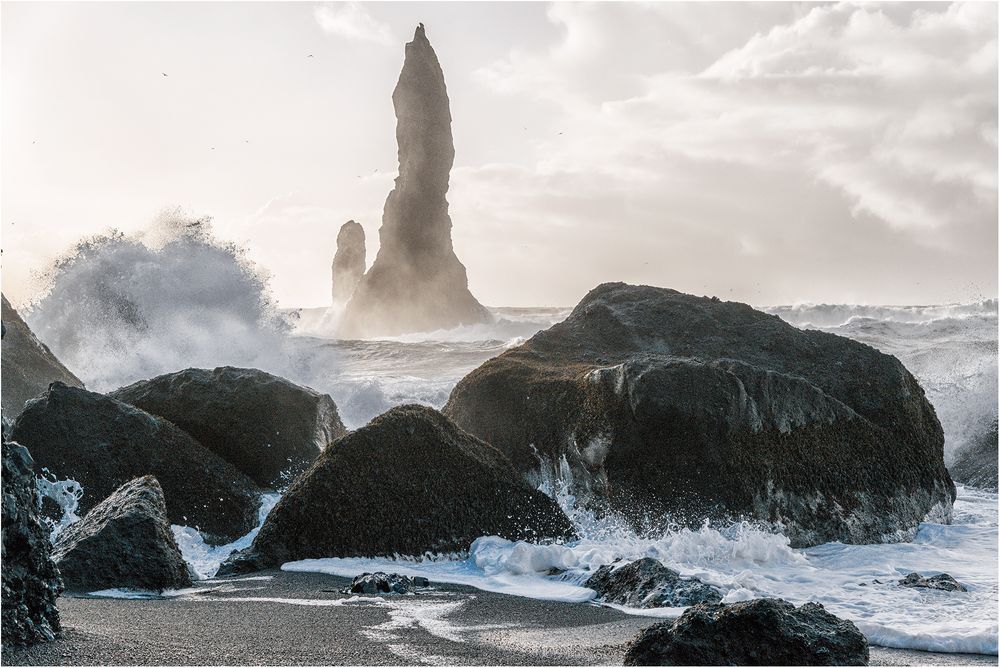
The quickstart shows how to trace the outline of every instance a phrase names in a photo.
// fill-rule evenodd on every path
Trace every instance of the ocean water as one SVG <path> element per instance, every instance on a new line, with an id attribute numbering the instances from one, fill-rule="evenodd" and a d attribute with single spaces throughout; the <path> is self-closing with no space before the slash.
<path id="1" fill-rule="evenodd" d="M 114 235 L 86 242 L 52 268 L 43 297 L 23 311 L 28 324 L 91 389 L 101 391 L 190 366 L 252 365 L 332 395 L 347 426 L 355 429 L 394 405 L 415 402 L 441 408 L 456 382 L 479 364 L 567 316 L 569 308 L 493 309 L 497 323 L 374 341 L 341 341 L 334 338 L 339 313 L 330 309 L 278 310 L 266 295 L 266 283 L 236 248 L 214 241 L 207 224 L 171 220 L 154 240 Z M 791 549 L 786 538 L 743 524 L 666 531 L 652 536 L 635 535 L 612 517 L 598 518 L 576 508 L 561 479 L 553 479 L 542 486 L 563 505 L 583 538 L 563 545 L 535 545 L 482 536 L 466 554 L 400 559 L 325 559 L 285 564 L 284 569 L 316 571 L 345 576 L 381 569 L 519 595 L 585 603 L 595 595 L 583 585 L 592 569 L 616 559 L 655 558 L 686 576 L 698 577 L 723 589 L 727 601 L 776 595 L 795 602 L 820 601 L 833 613 L 853 620 L 875 645 L 952 652 L 997 653 L 998 551 L 997 494 L 960 487 L 952 525 L 922 523 L 913 542 L 862 546 L 833 543 L 802 550 Z M 947 461 L 997 417 L 997 301 L 987 300 L 968 304 L 909 306 L 797 305 L 764 308 L 796 326 L 820 329 L 854 338 L 898 357 L 918 377 L 945 428 Z M 249 544 L 254 534 L 222 548 L 209 548 L 191 528 L 173 527 L 182 551 L 200 577 L 211 577 L 230 550 Z M 900 588 L 894 582 L 913 571 L 928 575 L 947 571 L 970 589 L 966 594 Z M 42 487 L 69 508 L 80 490 L 51 481 Z M 668 618 L 682 613 L 679 608 L 627 612 Z M 218 289 L 207 295 L 197 285 L 215 285 Z M 274 498 L 261 511 L 262 522 Z"/>
<path id="2" fill-rule="evenodd" d="M 575 508 L 572 497 L 553 479 L 546 490 L 558 498 L 583 538 L 565 545 L 536 545 L 490 537 L 479 538 L 466 555 L 425 556 L 419 559 L 323 559 L 286 563 L 283 569 L 353 576 L 366 571 L 387 570 L 504 593 L 571 602 L 592 601 L 594 593 L 582 585 L 594 569 L 612 561 L 653 557 L 686 576 L 697 577 L 721 588 L 727 602 L 774 595 L 795 602 L 820 601 L 833 613 L 853 620 L 874 645 L 946 652 L 997 653 L 998 551 L 997 494 L 960 486 L 952 525 L 922 523 L 913 542 L 876 545 L 827 544 L 803 550 L 789 548 L 787 539 L 745 524 L 666 531 L 658 536 L 637 536 L 613 518 L 596 518 Z M 923 307 L 807 306 L 765 308 L 798 327 L 820 329 L 853 338 L 897 356 L 917 376 L 940 417 L 946 433 L 946 459 L 987 427 L 997 414 L 997 301 L 990 300 L 977 303 Z M 565 316 L 569 309 L 497 309 L 498 326 L 479 326 L 385 341 L 333 342 L 336 315 L 320 309 L 300 312 L 295 331 L 303 345 L 336 347 L 343 365 L 331 394 L 350 405 L 353 423 L 392 404 L 414 400 L 440 407 L 455 382 L 478 364 Z M 896 582 L 911 571 L 929 575 L 947 571 L 968 587 L 968 593 L 949 593 L 897 587 Z M 628 613 L 670 618 L 682 614 L 682 609 L 624 610 Z M 363 383 L 370 384 L 366 396 L 348 387 Z M 559 576 L 546 575 L 552 568 L 563 571 Z"/>

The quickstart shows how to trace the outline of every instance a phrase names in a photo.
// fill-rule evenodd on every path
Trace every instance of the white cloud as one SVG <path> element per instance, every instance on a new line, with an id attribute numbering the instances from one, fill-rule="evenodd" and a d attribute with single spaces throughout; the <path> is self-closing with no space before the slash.
<path id="1" fill-rule="evenodd" d="M 924 243 L 947 245 L 948 239 L 924 233 L 929 230 L 963 227 L 972 218 L 995 218 L 997 195 L 996 147 L 997 119 L 997 8 L 991 3 L 957 3 L 946 7 L 841 3 L 807 8 L 775 22 L 775 14 L 755 14 L 756 21 L 745 21 L 734 13 L 761 10 L 762 4 L 724 5 L 727 15 L 714 22 L 700 7 L 668 5 L 610 7 L 618 23 L 664 36 L 660 41 L 635 38 L 634 30 L 604 31 L 600 39 L 589 39 L 609 23 L 600 7 L 557 4 L 548 18 L 565 29 L 563 39 L 544 53 L 512 52 L 508 58 L 480 71 L 480 80 L 499 92 L 531 95 L 559 105 L 587 143 L 545 155 L 546 165 L 628 172 L 642 165 L 654 172 L 663 168 L 651 154 L 680 154 L 699 161 L 741 162 L 750 168 L 804 173 L 841 191 L 851 212 L 871 214 L 893 229 L 912 231 Z M 636 75 L 636 68 L 619 68 L 623 59 L 657 64 L 656 70 Z"/>
<path id="2" fill-rule="evenodd" d="M 375 19 L 360 2 L 334 2 L 321 5 L 315 8 L 314 15 L 315 19 L 322 30 L 327 33 L 352 40 L 373 42 L 384 45 L 390 45 L 396 42 L 391 30 L 388 25 Z"/>
<path id="3" fill-rule="evenodd" d="M 589 284 L 599 277 L 646 281 L 725 295 L 734 285 L 742 298 L 761 303 L 792 299 L 802 288 L 834 298 L 866 293 L 881 301 L 906 301 L 928 284 L 927 267 L 934 264 L 943 285 L 962 276 L 993 286 L 996 272 L 997 160 L 997 10 L 995 4 L 839 4 L 811 6 L 769 3 L 558 4 L 547 14 L 562 36 L 545 49 L 517 50 L 477 72 L 480 83 L 498 94 L 519 96 L 549 108 L 564 136 L 538 143 L 534 155 L 500 181 L 495 165 L 455 175 L 454 209 L 480 222 L 493 219 L 497 232 L 528 229 L 535 244 L 550 243 L 533 226 L 574 229 L 560 246 L 569 273 L 586 266 Z M 554 282 L 548 275 L 530 277 L 521 289 L 529 295 L 532 281 Z M 492 203 L 476 209 L 466 199 Z"/>

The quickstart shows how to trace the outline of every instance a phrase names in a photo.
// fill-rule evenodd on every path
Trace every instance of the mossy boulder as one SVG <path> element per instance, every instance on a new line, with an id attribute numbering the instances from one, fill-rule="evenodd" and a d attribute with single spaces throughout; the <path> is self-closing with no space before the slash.
<path id="1" fill-rule="evenodd" d="M 304 474 L 291 485 L 268 517 L 250 548 L 223 566 L 223 573 L 274 567 L 288 561 L 310 558 L 409 555 L 463 551 L 479 536 L 494 535 L 513 540 L 535 540 L 569 538 L 574 534 L 568 519 L 552 499 L 528 485 L 503 454 L 461 430 L 435 410 L 424 406 L 410 405 L 395 408 L 330 445 Z"/>

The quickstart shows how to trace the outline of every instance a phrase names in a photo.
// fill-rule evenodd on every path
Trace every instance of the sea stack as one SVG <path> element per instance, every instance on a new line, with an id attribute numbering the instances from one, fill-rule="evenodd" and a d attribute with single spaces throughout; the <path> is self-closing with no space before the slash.
<path id="1" fill-rule="evenodd" d="M 420 23 L 411 42 L 406 45 L 404 65 L 392 97 L 396 116 L 399 171 L 395 184 L 386 201 L 380 233 L 380 247 L 372 267 L 362 278 L 347 307 L 340 328 L 341 338 L 352 338 L 396 335 L 409 332 L 428 331 L 491 321 L 491 315 L 469 292 L 466 270 L 455 254 L 451 237 L 451 223 L 446 196 L 454 155 L 449 101 L 442 71 L 435 53 L 425 35 L 424 27 Z"/>
<path id="2" fill-rule="evenodd" d="M 332 264 L 332 303 L 336 306 L 345 305 L 351 298 L 365 271 L 366 259 L 365 235 L 363 227 L 351 219 L 341 227 L 337 237 L 337 248 Z"/>

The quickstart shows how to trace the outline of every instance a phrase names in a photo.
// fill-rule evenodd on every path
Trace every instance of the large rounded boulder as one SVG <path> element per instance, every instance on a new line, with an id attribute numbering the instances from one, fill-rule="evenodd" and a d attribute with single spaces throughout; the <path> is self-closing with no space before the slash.
<path id="1" fill-rule="evenodd" d="M 51 557 L 51 546 L 48 533 L 39 514 L 39 504 L 32 459 L 25 447 L 4 440 L 2 444 L 2 471 L 0 477 L 2 484 L 2 559 L 2 627 L 0 637 L 4 646 L 31 644 L 55 639 L 62 632 L 56 600 L 63 588 L 59 573 Z"/>
<path id="2" fill-rule="evenodd" d="M 281 488 L 311 464 L 326 445 L 346 433 L 335 403 L 329 396 L 256 369 L 221 367 L 210 370 L 193 368 L 141 381 L 112 392 L 109 396 L 171 421 L 263 487 Z"/>
<path id="3" fill-rule="evenodd" d="M 836 540 L 862 543 L 902 537 L 933 510 L 941 520 L 948 517 L 956 493 L 943 461 L 943 431 L 920 385 L 897 359 L 855 341 L 819 331 L 804 331 L 743 304 L 683 294 L 673 290 L 617 283 L 602 285 L 590 292 L 564 321 L 482 365 L 458 383 L 443 411 L 460 427 L 501 450 L 528 477 L 552 475 L 568 466 L 575 492 L 590 503 L 633 514 L 637 522 L 658 517 L 698 524 L 706 517 L 719 519 L 750 518 L 780 527 L 797 547 Z"/>
<path id="4" fill-rule="evenodd" d="M 73 479 L 82 485 L 84 494 L 80 502 L 80 511 L 85 513 L 131 479 L 147 475 L 155 476 L 163 489 L 170 523 L 198 528 L 212 544 L 229 542 L 248 533 L 257 523 L 257 510 L 260 504 L 260 490 L 249 478 L 168 421 L 106 396 L 57 382 L 50 385 L 46 394 L 28 402 L 12 426 L 11 438 L 30 448 L 37 466 L 60 478 Z"/>
<path id="5" fill-rule="evenodd" d="M 457 428 L 439 412 L 423 406 L 409 405 L 395 408 L 372 420 L 368 425 L 332 443 L 300 478 L 291 485 L 268 517 L 249 550 L 233 559 L 221 572 L 243 571 L 277 566 L 284 562 L 306 558 L 408 555 L 466 550 L 477 537 L 494 534 L 511 540 L 525 539 L 568 538 L 574 533 L 567 517 L 552 499 L 527 484 L 502 453 Z"/>
<path id="6" fill-rule="evenodd" d="M 154 476 L 145 476 L 128 482 L 88 512 L 83 519 L 71 524 L 59 533 L 52 554 L 68 590 L 89 591 L 110 588 L 126 588 L 161 591 L 191 585 L 191 579 L 187 566 L 176 543 L 166 516 L 166 506 L 162 489 Z"/>

